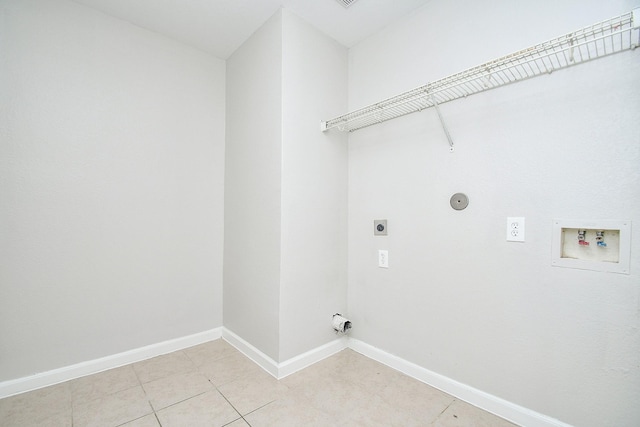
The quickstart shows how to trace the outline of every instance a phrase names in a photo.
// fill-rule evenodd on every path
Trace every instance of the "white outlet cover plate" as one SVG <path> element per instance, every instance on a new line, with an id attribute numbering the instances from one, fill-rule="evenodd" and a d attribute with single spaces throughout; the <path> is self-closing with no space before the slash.
<path id="1" fill-rule="evenodd" d="M 525 217 L 508 217 L 506 227 L 506 241 L 525 242 Z"/>
<path id="2" fill-rule="evenodd" d="M 388 250 L 378 250 L 378 267 L 383 268 L 387 268 L 389 267 L 388 262 Z"/>

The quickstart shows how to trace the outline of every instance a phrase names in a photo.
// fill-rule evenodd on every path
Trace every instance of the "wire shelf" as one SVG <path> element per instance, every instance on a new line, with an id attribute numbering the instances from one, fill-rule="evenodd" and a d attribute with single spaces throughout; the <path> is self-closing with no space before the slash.
<path id="1" fill-rule="evenodd" d="M 601 22 L 534 46 L 435 81 L 385 100 L 326 121 L 321 122 L 321 129 L 325 131 L 332 128 L 350 132 L 395 118 L 419 111 L 474 94 L 544 74 L 638 47 L 640 43 L 640 7 L 628 13 Z"/>

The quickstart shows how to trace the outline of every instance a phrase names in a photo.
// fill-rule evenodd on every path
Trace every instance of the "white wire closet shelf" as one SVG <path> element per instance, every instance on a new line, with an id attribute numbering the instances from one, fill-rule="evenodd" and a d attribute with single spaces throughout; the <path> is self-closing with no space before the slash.
<path id="1" fill-rule="evenodd" d="M 638 47 L 640 43 L 640 7 L 632 11 L 500 58 L 432 82 L 382 101 L 326 121 L 321 122 L 322 132 L 336 127 L 340 131 L 353 131 L 428 108 L 435 107 L 438 111 L 438 105 L 484 91 L 527 79 Z"/>

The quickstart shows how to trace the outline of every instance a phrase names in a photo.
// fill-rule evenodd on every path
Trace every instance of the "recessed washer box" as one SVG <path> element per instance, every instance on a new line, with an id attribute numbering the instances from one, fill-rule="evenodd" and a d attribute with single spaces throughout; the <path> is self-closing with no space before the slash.
<path id="1" fill-rule="evenodd" d="M 565 220 L 555 219 L 553 223 L 552 266 L 618 273 L 629 274 L 630 257 L 631 221 L 615 220 Z"/>

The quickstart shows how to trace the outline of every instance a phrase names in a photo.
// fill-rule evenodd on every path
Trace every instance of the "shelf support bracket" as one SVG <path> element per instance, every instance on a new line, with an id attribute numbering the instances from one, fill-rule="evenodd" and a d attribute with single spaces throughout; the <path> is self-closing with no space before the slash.
<path id="1" fill-rule="evenodd" d="M 450 134 L 447 127 L 445 123 L 438 104 L 433 95 L 430 95 L 430 98 L 437 113 L 443 129 L 448 141 L 450 148 L 450 152 L 454 152 L 454 144 Z"/>

